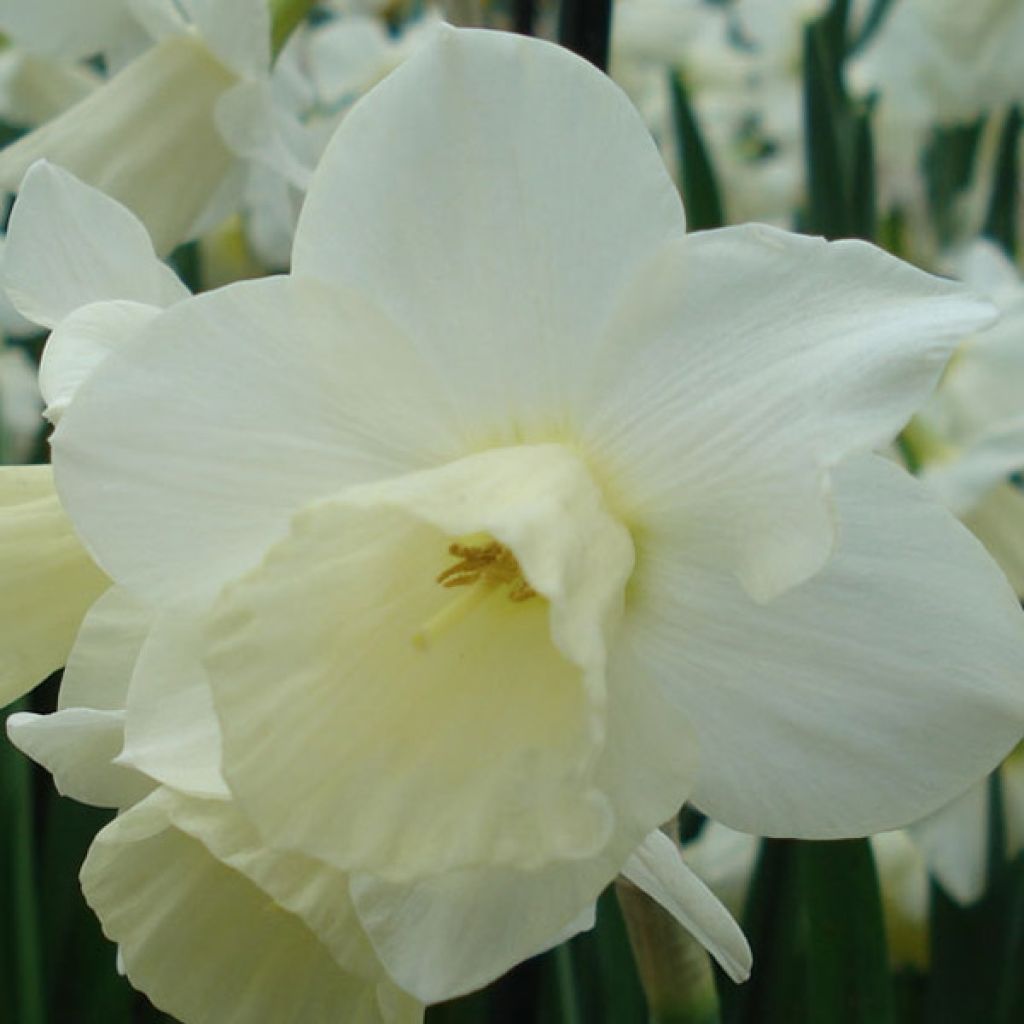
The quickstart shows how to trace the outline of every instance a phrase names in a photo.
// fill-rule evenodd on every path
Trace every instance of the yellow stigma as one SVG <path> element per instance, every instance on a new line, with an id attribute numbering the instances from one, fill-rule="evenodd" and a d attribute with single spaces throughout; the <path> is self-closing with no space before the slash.
<path id="1" fill-rule="evenodd" d="M 479 544 L 455 543 L 449 544 L 448 553 L 459 561 L 439 573 L 435 580 L 445 588 L 470 587 L 465 594 L 445 606 L 421 626 L 413 636 L 414 645 L 425 650 L 441 634 L 464 619 L 479 605 L 503 586 L 507 586 L 507 599 L 519 603 L 536 596 L 536 592 L 526 580 L 516 558 L 508 548 L 496 541 L 491 540 Z"/>

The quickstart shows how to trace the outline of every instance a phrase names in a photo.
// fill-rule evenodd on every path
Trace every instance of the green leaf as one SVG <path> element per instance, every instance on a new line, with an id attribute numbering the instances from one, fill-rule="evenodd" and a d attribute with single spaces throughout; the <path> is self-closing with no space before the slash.
<path id="1" fill-rule="evenodd" d="M 1000 244 L 1011 258 L 1015 257 L 1017 248 L 1017 216 L 1020 199 L 1020 174 L 1018 152 L 1022 126 L 1022 118 L 1019 108 L 1014 107 L 1008 113 L 1001 136 L 990 203 L 987 213 L 983 233 Z"/>
<path id="2" fill-rule="evenodd" d="M 878 880 L 869 840 L 855 839 L 825 842 L 806 842 L 799 844 L 799 882 L 807 919 L 808 1024 L 894 1024 L 894 1005 Z"/>
<path id="3" fill-rule="evenodd" d="M 607 70 L 612 12 L 612 0 L 562 0 L 559 11 L 558 40 L 561 44 L 589 61 L 602 70 Z"/>
<path id="4" fill-rule="evenodd" d="M 762 840 L 743 915 L 743 929 L 752 948 L 754 965 L 751 977 L 744 985 L 719 990 L 726 1024 L 803 1024 L 807 1023 L 804 966 L 802 953 L 805 922 L 799 893 L 798 862 L 798 844 L 791 840 Z"/>
<path id="5" fill-rule="evenodd" d="M 647 1007 L 622 914 L 613 887 L 609 887 L 598 900 L 596 927 L 571 940 L 578 977 L 581 981 L 578 990 L 584 1020 L 589 1024 L 647 1024 Z"/>
<path id="6" fill-rule="evenodd" d="M 722 227 L 726 222 L 722 199 L 711 159 L 704 142 L 697 118 L 692 108 L 684 81 L 679 73 L 671 73 L 670 86 L 683 196 L 689 230 L 701 230 Z"/>
<path id="7" fill-rule="evenodd" d="M 37 898 L 36 853 L 29 762 L 2 737 L 0 741 L 0 889 L 0 935 L 0 951 L 3 955 L 4 987 L 0 999 L 5 1019 L 24 1024 L 46 1024 L 47 1012 L 43 979 L 43 959 Z M 28 704 L 23 700 L 10 706 L 9 712 L 24 710 Z"/>

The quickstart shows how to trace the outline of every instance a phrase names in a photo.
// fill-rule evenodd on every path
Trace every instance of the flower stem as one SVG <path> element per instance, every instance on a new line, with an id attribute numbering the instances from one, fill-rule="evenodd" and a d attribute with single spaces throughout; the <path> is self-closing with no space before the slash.
<path id="1" fill-rule="evenodd" d="M 625 879 L 616 881 L 616 893 L 622 910 L 644 992 L 647 998 L 650 1024 L 717 1024 L 720 1018 L 717 995 L 709 956 L 701 945 L 652 899 Z"/>
<path id="2" fill-rule="evenodd" d="M 559 17 L 558 39 L 561 44 L 588 60 L 602 70 L 607 70 L 612 13 L 612 0 L 562 0 Z"/>
<path id="3" fill-rule="evenodd" d="M 272 52 L 276 56 L 280 53 L 291 34 L 306 17 L 315 4 L 316 0 L 271 0 L 272 30 L 271 36 L 272 42 Z"/>
<path id="4" fill-rule="evenodd" d="M 0 754 L 0 819 L 5 820 L 8 830 L 7 840 L 10 857 L 11 902 L 16 988 L 14 995 L 15 1019 L 22 1024 L 44 1024 L 46 1018 L 40 945 L 40 934 L 35 867 L 36 854 L 33 832 L 31 796 L 31 782 L 27 761 L 8 746 Z M 10 711 L 24 709 L 24 703 L 11 705 Z"/>

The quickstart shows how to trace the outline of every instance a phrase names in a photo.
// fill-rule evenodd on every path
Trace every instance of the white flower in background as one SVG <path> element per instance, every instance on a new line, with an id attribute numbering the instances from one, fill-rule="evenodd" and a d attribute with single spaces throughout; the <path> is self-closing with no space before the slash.
<path id="1" fill-rule="evenodd" d="M 907 120 L 927 116 L 931 123 L 963 123 L 991 110 L 1024 100 L 1024 82 L 1019 72 L 1019 55 L 1024 44 L 1024 7 L 1016 0 L 902 0 L 894 5 L 858 62 L 857 77 L 864 86 L 880 92 L 882 105 L 892 104 Z"/>
<path id="2" fill-rule="evenodd" d="M 929 870 L 951 897 L 962 904 L 974 903 L 983 896 L 987 881 L 988 850 L 991 797 L 989 780 L 985 779 L 973 786 L 945 808 L 912 826 L 910 833 L 923 854 Z M 1019 748 L 1004 761 L 1000 769 L 1002 816 L 1005 829 L 1005 857 L 1010 861 L 1024 850 L 1024 749 Z"/>
<path id="3" fill-rule="evenodd" d="M 49 158 L 129 206 L 145 222 L 159 251 L 167 251 L 202 226 L 220 219 L 234 207 L 241 184 L 237 158 L 223 138 L 225 130 L 239 134 L 253 131 L 251 124 L 276 123 L 272 112 L 262 106 L 270 65 L 270 18 L 266 0 L 183 0 L 180 5 L 169 0 L 153 0 L 132 10 L 145 12 L 145 26 L 154 40 L 153 45 L 80 102 L 0 153 L 0 186 L 16 191 L 27 168 L 39 157 Z"/>
<path id="4" fill-rule="evenodd" d="M 916 417 L 906 436 L 922 478 L 979 537 L 1007 575 L 1019 595 L 1024 596 L 1024 493 L 1012 477 L 1024 469 L 1024 282 L 1016 268 L 995 244 L 978 239 L 953 260 L 954 273 L 979 293 L 991 299 L 1001 312 L 1001 319 L 994 327 L 963 342 L 943 377 L 935 395 Z"/>
<path id="5" fill-rule="evenodd" d="M 590 923 L 594 897 L 621 870 L 652 894 L 674 893 L 671 908 L 738 978 L 750 965 L 742 936 L 657 829 L 689 797 L 717 818 L 748 831 L 817 837 L 859 834 L 900 824 L 941 805 L 991 768 L 1022 734 L 1021 618 L 1014 596 L 978 544 L 913 479 L 869 452 L 890 440 L 929 392 L 958 337 L 987 323 L 991 307 L 860 242 L 826 243 L 759 227 L 686 236 L 677 195 L 638 116 L 605 76 L 559 48 L 521 37 L 446 29 L 350 111 L 315 174 L 299 226 L 290 276 L 243 283 L 170 305 L 82 375 L 70 352 L 49 359 L 55 381 L 73 380 L 54 438 L 55 474 L 63 503 L 98 564 L 152 616 L 120 704 L 125 743 L 116 764 L 197 800 L 220 802 L 271 861 L 310 861 L 347 882 L 356 917 L 391 977 L 424 1003 L 469 990 Z M 121 923 L 137 896 L 100 857 L 86 873 L 93 900 L 135 978 L 177 930 L 141 949 L 141 930 Z M 13 224 L 7 274 L 59 296 L 75 282 L 74 262 L 45 278 L 49 199 L 42 194 Z M 158 880 L 175 865 L 135 844 L 125 849 L 170 916 L 186 896 Z M 16 719 L 14 736 L 54 766 L 76 753 L 53 739 L 55 724 Z M 46 174 L 39 182 L 61 194 L 66 179 Z"/>
<path id="6" fill-rule="evenodd" d="M 757 0 L 725 6 L 698 0 L 677 4 L 655 0 L 632 0 L 615 9 L 611 70 L 614 78 L 625 88 L 659 140 L 666 162 L 675 166 L 676 144 L 668 77 L 676 73 L 684 79 L 723 193 L 728 219 L 737 222 L 750 220 L 789 225 L 802 197 L 804 172 L 800 69 L 803 26 L 823 9 L 819 1 L 800 3 Z"/>
<path id="7" fill-rule="evenodd" d="M 287 267 L 302 200 L 314 167 L 341 119 L 355 101 L 428 40 L 442 22 L 438 13 L 429 10 L 403 25 L 399 33 L 390 33 L 382 21 L 368 16 L 351 15 L 304 26 L 294 33 L 274 66 L 267 93 L 257 91 L 250 97 L 262 111 L 273 111 L 275 121 L 236 118 L 243 131 L 232 130 L 230 117 L 222 119 L 223 132 L 235 152 L 249 161 L 243 197 L 245 232 L 254 253 L 269 267 Z"/>

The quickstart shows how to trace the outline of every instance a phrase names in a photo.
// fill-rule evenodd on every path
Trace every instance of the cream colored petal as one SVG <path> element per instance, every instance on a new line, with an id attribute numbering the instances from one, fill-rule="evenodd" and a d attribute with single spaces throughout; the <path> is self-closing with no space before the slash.
<path id="1" fill-rule="evenodd" d="M 197 590 L 213 597 L 227 581 L 257 565 L 268 547 L 285 535 L 292 515 L 303 505 L 352 485 L 438 464 L 462 452 L 440 381 L 444 370 L 417 357 L 406 338 L 374 308 L 354 293 L 284 277 L 235 284 L 170 308 L 81 386 L 53 438 L 54 463 L 63 501 L 98 558 L 121 583 L 162 604 L 177 604 Z"/>
<path id="2" fill-rule="evenodd" d="M 130 678 L 141 646 L 152 620 L 152 613 L 116 585 L 104 592 L 89 608 L 67 660 L 60 691 L 57 713 L 48 715 L 18 714 L 8 719 L 8 732 L 14 745 L 52 772 L 59 792 L 83 802 L 108 807 L 128 807 L 154 788 L 154 782 L 136 772 L 113 763 L 123 748 L 125 705 Z"/>
<path id="3" fill-rule="evenodd" d="M 3 285 L 12 301 L 22 314 L 37 323 L 52 328 L 79 308 L 93 303 L 120 300 L 163 308 L 188 295 L 188 290 L 169 267 L 157 259 L 147 230 L 131 212 L 109 196 L 44 160 L 32 165 L 20 185 L 19 196 L 12 211 L 3 258 Z M 0 153 L 0 168 L 6 157 Z"/>
<path id="4" fill-rule="evenodd" d="M 920 474 L 921 478 L 958 517 L 966 519 L 996 486 L 1004 482 L 1012 474 L 1024 468 L 1024 417 L 1019 417 L 1013 421 L 1001 423 L 997 428 L 987 431 L 953 459 L 925 466 Z"/>
<path id="5" fill-rule="evenodd" d="M 152 624 L 154 613 L 121 587 L 112 586 L 93 603 L 86 614 L 67 660 L 58 698 L 58 709 L 86 708 L 107 711 L 124 711 L 130 681 L 143 642 Z"/>
<path id="6" fill-rule="evenodd" d="M 184 610 L 161 613 L 154 622 L 141 648 L 127 695 L 127 715 L 123 749 L 117 764 L 131 767 L 172 788 L 197 796 L 228 797 L 228 792 L 221 774 L 221 739 L 208 682 L 201 660 L 202 619 Z"/>
<path id="7" fill-rule="evenodd" d="M 201 42 L 190 37 L 173 37 L 160 42 L 78 104 L 0 153 L 0 185 L 16 191 L 27 168 L 39 158 L 49 159 L 129 207 L 146 224 L 158 253 L 165 253 L 182 241 L 233 161 L 214 124 L 213 109 L 218 97 L 238 79 Z"/>
<path id="8" fill-rule="evenodd" d="M 58 422 L 83 381 L 114 351 L 131 339 L 160 312 L 158 307 L 127 301 L 91 303 L 73 311 L 53 331 L 45 347 L 39 370 L 39 385 L 47 405 L 45 415 L 54 425 Z"/>
<path id="9" fill-rule="evenodd" d="M 342 969 L 308 926 L 238 869 L 219 860 L 206 844 L 205 830 L 197 838 L 173 820 L 174 798 L 160 791 L 116 820 L 97 836 L 82 869 L 85 897 L 101 919 L 106 935 L 118 944 L 128 976 L 160 1008 L 191 1024 L 336 1024 L 340 1018 L 351 1024 L 411 1024 L 421 1020 L 422 1009 L 381 978 L 368 979 Z M 343 883 L 331 905 L 345 904 Z M 220 836 L 220 842 L 238 841 L 238 836 Z M 391 1004 L 392 1012 L 386 1015 L 381 1006 Z"/>
<path id="10" fill-rule="evenodd" d="M 45 715 L 18 712 L 7 720 L 8 737 L 17 748 L 47 769 L 53 776 L 58 791 L 63 795 L 94 806 L 119 808 L 131 806 L 154 788 L 154 782 L 139 773 L 114 763 L 122 748 L 124 736 L 124 712 L 74 708 Z"/>
<path id="11" fill-rule="evenodd" d="M 224 737 L 224 774 L 241 805 L 272 844 L 312 853 L 341 868 L 362 869 L 397 880 L 478 864 L 540 867 L 549 860 L 590 856 L 609 839 L 611 810 L 592 780 L 604 736 L 606 635 L 614 628 L 632 561 L 632 545 L 624 529 L 609 518 L 583 464 L 560 446 L 523 447 L 486 452 L 439 468 L 344 492 L 297 515 L 290 538 L 273 549 L 262 567 L 226 590 L 218 604 L 207 665 Z M 491 537 L 513 552 L 534 595 L 514 601 L 515 582 L 444 588 L 434 579 L 452 563 L 448 545 L 471 534 Z"/>
<path id="12" fill-rule="evenodd" d="M 520 439 L 548 440 L 564 425 L 566 406 L 618 294 L 658 245 L 685 230 L 679 197 L 643 122 L 623 93 L 591 65 L 548 43 L 511 34 L 444 28 L 359 102 L 344 119 L 316 171 L 296 232 L 293 272 L 355 287 L 384 309 L 430 359 L 441 366 L 466 432 L 478 446 L 516 443 Z"/>
<path id="13" fill-rule="evenodd" d="M 584 389 L 582 443 L 601 470 L 616 509 L 642 532 L 679 528 L 701 556 L 729 566 L 756 600 L 765 600 L 814 575 L 829 557 L 836 537 L 829 471 L 845 457 L 887 444 L 932 391 L 946 359 L 966 333 L 990 323 L 995 311 L 958 284 L 927 275 L 860 241 L 827 242 L 755 225 L 692 234 L 666 246 L 626 294 L 605 337 L 579 375 Z"/>
<path id="14" fill-rule="evenodd" d="M 699 777 L 691 799 L 714 818 L 750 833 L 834 839 L 898 827 L 937 809 L 993 768 L 1019 739 L 1024 723 L 1024 687 L 1019 670 L 1024 651 L 1024 622 L 1015 596 L 975 539 L 912 478 L 887 461 L 874 456 L 848 461 L 835 472 L 840 525 L 838 550 L 820 575 L 766 604 L 755 603 L 721 569 L 681 554 L 688 547 L 681 533 L 676 558 L 669 536 L 649 535 L 638 546 L 638 560 L 616 653 L 636 676 L 651 673 L 690 716 L 700 743 Z"/>
<path id="15" fill-rule="evenodd" d="M 1010 483 L 1004 483 L 995 488 L 964 517 L 964 522 L 982 542 L 990 554 L 997 562 L 1018 595 L 1024 598 L 1024 493 L 1016 486 Z"/>
<path id="16" fill-rule="evenodd" d="M 19 697 L 65 663 L 73 641 L 88 607 L 109 585 L 109 580 L 95 565 L 78 540 L 56 496 L 49 467 L 4 467 L 0 472 L 0 707 Z"/>
<path id="17" fill-rule="evenodd" d="M 617 836 L 596 858 L 551 864 L 537 870 L 521 871 L 510 868 L 474 868 L 462 869 L 412 883 L 389 883 L 365 874 L 352 875 L 351 894 L 363 926 L 384 966 L 402 987 L 427 1003 L 453 998 L 489 983 L 516 965 L 591 926 L 594 900 L 620 871 L 632 845 L 631 836 Z"/>
<path id="18" fill-rule="evenodd" d="M 623 875 L 650 896 L 706 947 L 734 982 L 744 982 L 749 976 L 752 963 L 752 955 L 745 936 L 729 912 L 684 861 L 674 842 L 663 832 L 656 830 L 651 833 L 630 857 L 623 869 Z"/>
<path id="19" fill-rule="evenodd" d="M 908 831 L 923 854 L 929 871 L 939 882 L 949 895 L 962 904 L 974 903 L 984 894 L 986 880 L 987 844 L 989 813 L 989 783 L 986 777 L 934 814 L 909 826 Z"/>

